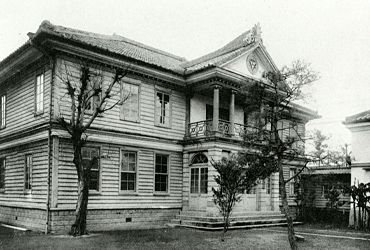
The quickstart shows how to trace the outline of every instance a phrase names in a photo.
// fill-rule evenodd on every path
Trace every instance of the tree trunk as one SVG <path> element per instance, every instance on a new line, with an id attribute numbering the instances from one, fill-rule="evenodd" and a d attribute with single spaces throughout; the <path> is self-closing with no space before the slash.
<path id="1" fill-rule="evenodd" d="M 73 140 L 74 155 L 73 162 L 76 168 L 78 177 L 78 196 L 75 213 L 76 218 L 70 230 L 69 234 L 75 236 L 83 235 L 87 234 L 86 226 L 87 210 L 89 191 L 90 175 L 89 171 L 84 169 L 82 158 L 82 149 L 81 136 L 79 133 Z"/>
<path id="2" fill-rule="evenodd" d="M 74 222 L 69 233 L 69 234 L 74 236 L 83 235 L 87 234 L 86 226 L 87 210 L 88 200 L 88 196 L 89 188 L 88 181 L 81 179 L 78 184 L 78 196 L 75 213 L 76 217 Z"/>
<path id="3" fill-rule="evenodd" d="M 288 236 L 289 243 L 292 250 L 296 250 L 297 248 L 294 230 L 293 223 L 293 219 L 291 215 L 288 203 L 286 190 L 285 185 L 285 183 L 283 173 L 283 168 L 281 160 L 278 160 L 279 176 L 279 186 L 282 203 L 283 207 L 283 211 L 287 220 Z"/>

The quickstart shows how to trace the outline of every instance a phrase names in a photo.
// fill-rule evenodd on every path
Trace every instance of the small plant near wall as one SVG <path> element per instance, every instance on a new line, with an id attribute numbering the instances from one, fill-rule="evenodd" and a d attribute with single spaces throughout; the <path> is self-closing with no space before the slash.
<path id="1" fill-rule="evenodd" d="M 218 173 L 214 178 L 218 188 L 212 188 L 213 194 L 213 201 L 219 209 L 224 221 L 223 233 L 222 234 L 221 241 L 225 241 L 225 235 L 230 225 L 230 218 L 236 203 L 240 202 L 242 198 L 242 194 L 251 190 L 256 184 L 258 179 L 263 179 L 269 176 L 275 169 L 268 168 L 272 165 L 264 162 L 270 160 L 269 157 L 263 160 L 259 159 L 254 155 L 244 155 L 240 154 L 237 156 L 234 155 L 229 158 L 225 158 L 225 157 L 218 161 L 211 160 L 211 163 Z"/>

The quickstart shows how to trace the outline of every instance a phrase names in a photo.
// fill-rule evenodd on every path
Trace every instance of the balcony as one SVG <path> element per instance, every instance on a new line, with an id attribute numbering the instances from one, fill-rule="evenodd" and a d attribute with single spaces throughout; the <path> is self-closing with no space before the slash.
<path id="1" fill-rule="evenodd" d="M 232 134 L 231 131 L 231 123 L 225 120 L 219 120 L 218 125 L 218 129 L 216 130 L 213 129 L 213 121 L 214 120 L 210 119 L 209 120 L 205 120 L 197 122 L 191 123 L 189 124 L 188 129 L 188 137 L 193 139 L 200 138 L 204 138 L 212 136 L 216 134 L 217 134 L 221 137 L 228 138 L 232 137 L 241 140 L 244 134 L 252 130 L 245 125 L 236 123 L 234 125 L 234 130 Z"/>

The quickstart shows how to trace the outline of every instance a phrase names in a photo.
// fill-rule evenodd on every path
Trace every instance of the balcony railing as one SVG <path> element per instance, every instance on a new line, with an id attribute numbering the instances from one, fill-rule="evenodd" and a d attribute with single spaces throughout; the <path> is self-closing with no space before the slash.
<path id="1" fill-rule="evenodd" d="M 203 120 L 205 121 L 193 122 L 195 123 L 190 123 L 188 128 L 189 130 L 189 137 L 192 138 L 197 138 L 208 137 L 215 134 L 213 132 L 218 132 L 222 136 L 226 137 L 230 137 L 231 135 L 230 131 L 231 129 L 230 122 L 223 120 L 219 120 L 218 129 L 217 131 L 213 131 L 213 120 Z M 248 126 L 241 124 L 235 123 L 234 126 L 234 131 L 233 136 L 234 136 L 241 139 L 243 135 L 249 131 L 251 129 L 246 127 Z"/>

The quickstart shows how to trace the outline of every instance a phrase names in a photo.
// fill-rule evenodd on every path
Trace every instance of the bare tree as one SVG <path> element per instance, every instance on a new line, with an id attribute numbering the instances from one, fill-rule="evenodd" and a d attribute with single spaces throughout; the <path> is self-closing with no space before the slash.
<path id="1" fill-rule="evenodd" d="M 106 83 L 103 72 L 95 69 L 86 63 L 82 62 L 77 66 L 70 66 L 64 65 L 64 69 L 59 72 L 61 80 L 66 89 L 66 94 L 70 107 L 69 116 L 69 120 L 61 115 L 56 119 L 62 128 L 68 132 L 73 146 L 73 162 L 76 169 L 78 180 L 78 195 L 75 213 L 76 217 L 69 233 L 74 236 L 87 234 L 86 222 L 90 180 L 91 180 L 91 169 L 99 160 L 99 155 L 94 155 L 89 162 L 83 161 L 82 154 L 82 149 L 86 143 L 88 138 L 87 131 L 99 115 L 111 109 L 118 104 L 122 103 L 123 100 L 114 101 L 109 104 L 108 101 L 112 96 L 113 87 L 120 82 L 127 73 L 127 69 L 116 68 L 111 79 Z M 72 72 L 72 70 L 79 72 L 79 76 Z"/>
<path id="2" fill-rule="evenodd" d="M 308 161 L 304 154 L 304 143 L 306 139 L 302 132 L 304 123 L 298 114 L 304 108 L 294 103 L 308 97 L 305 88 L 318 79 L 317 73 L 312 71 L 309 65 L 301 61 L 294 61 L 290 67 L 285 67 L 279 72 L 270 72 L 263 74 L 266 81 L 256 82 L 248 82 L 244 92 L 246 96 L 244 106 L 245 111 L 251 119 L 250 128 L 251 132 L 246 134 L 243 141 L 244 147 L 248 150 L 257 150 L 260 152 L 257 156 L 269 157 L 274 160 L 271 162 L 279 173 L 279 189 L 283 207 L 283 211 L 287 219 L 288 231 L 288 236 L 291 249 L 297 249 L 293 225 L 293 218 L 289 208 L 286 189 L 286 185 L 291 181 L 295 180 L 298 175 L 303 171 L 306 166 Z M 288 179 L 284 178 L 284 166 L 292 162 L 301 163 Z"/>

